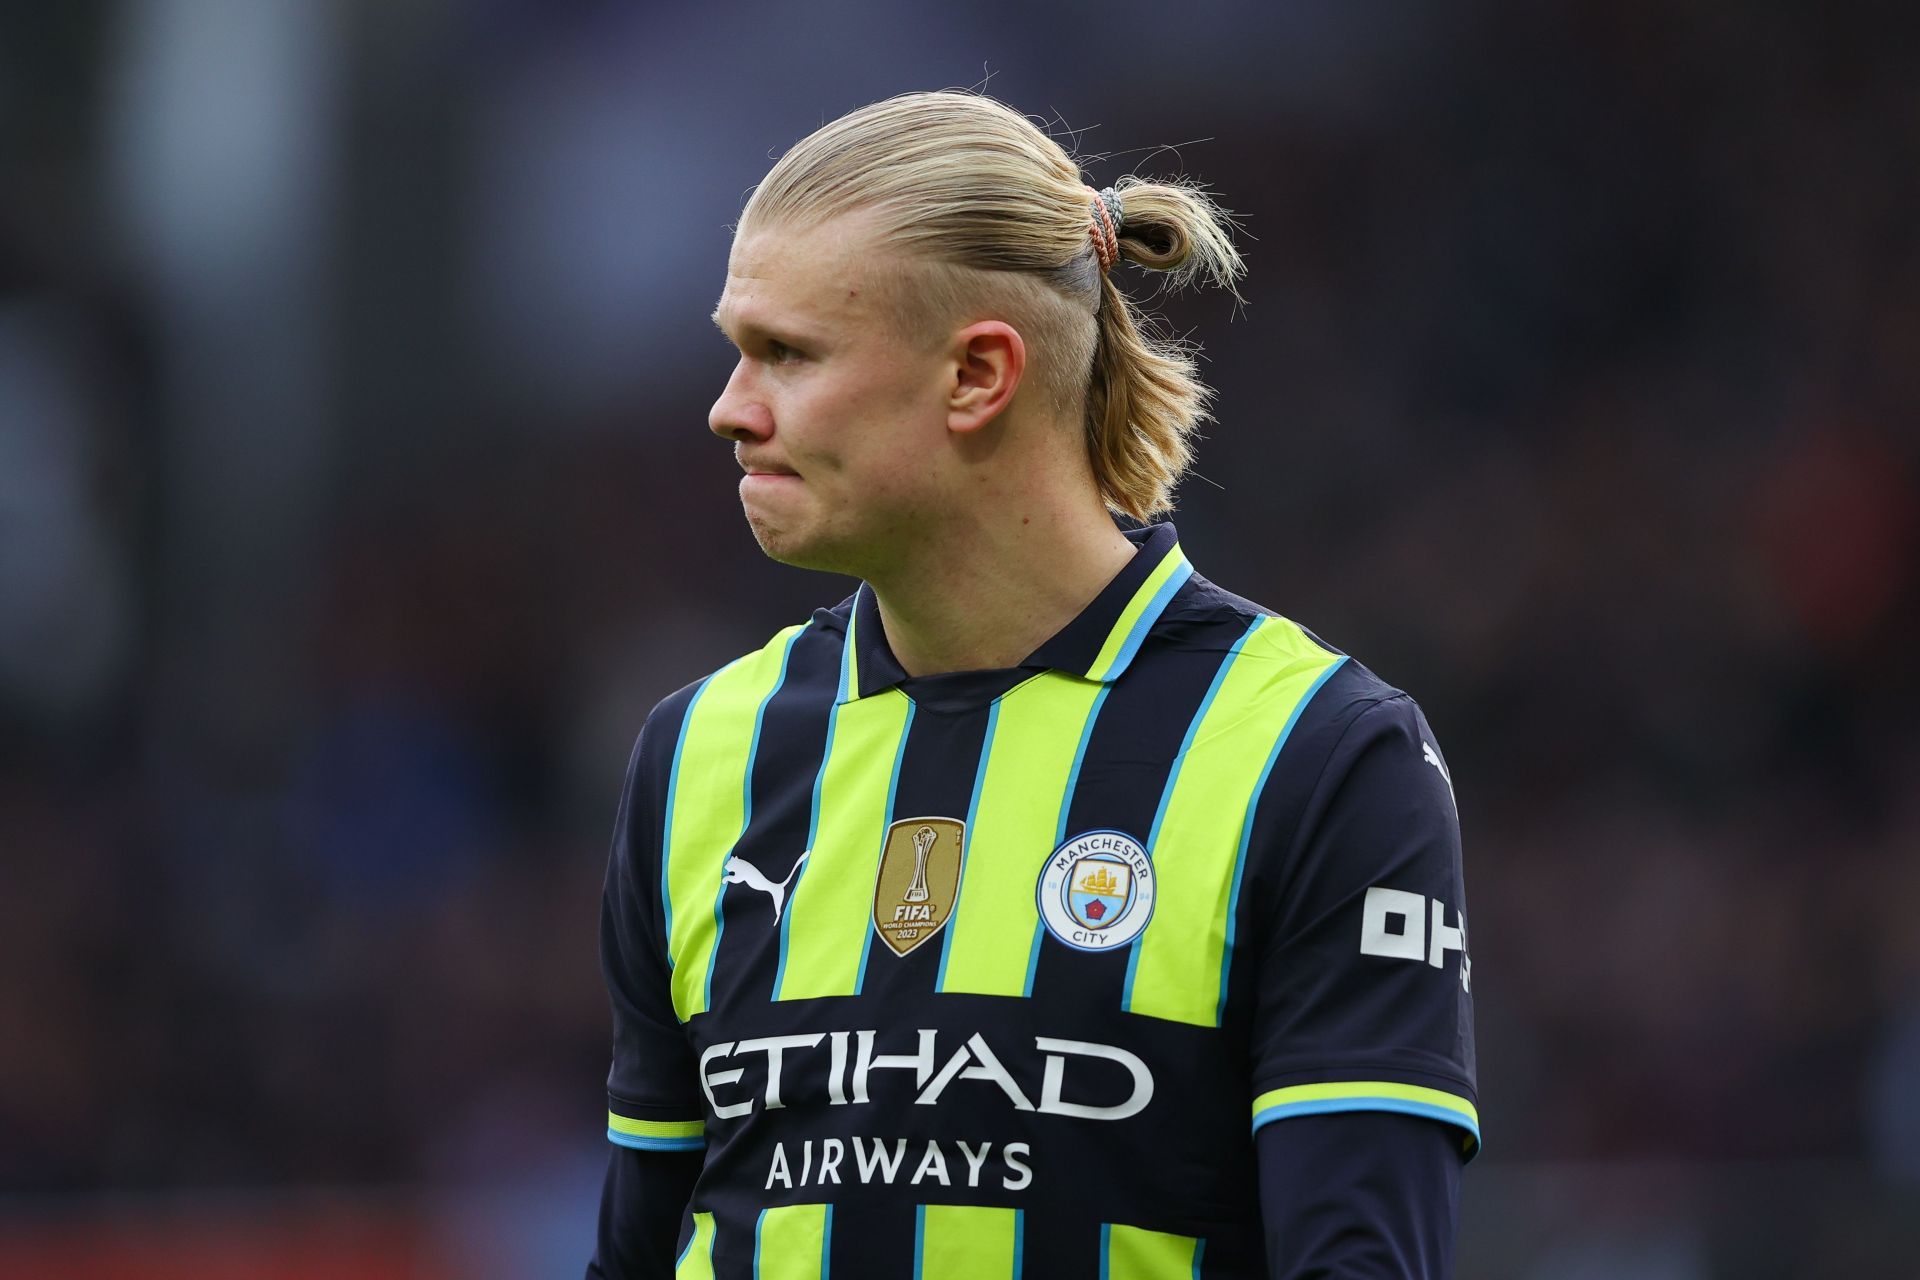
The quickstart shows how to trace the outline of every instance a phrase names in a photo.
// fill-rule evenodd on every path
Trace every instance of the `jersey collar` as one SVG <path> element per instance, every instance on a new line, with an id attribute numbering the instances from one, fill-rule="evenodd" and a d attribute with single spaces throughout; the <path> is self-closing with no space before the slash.
<path id="1" fill-rule="evenodd" d="M 1020 669 L 1060 671 L 1102 683 L 1112 683 L 1126 670 L 1149 631 L 1193 570 L 1179 546 L 1174 525 L 1163 523 L 1123 532 L 1136 546 L 1135 555 L 1075 619 L 1019 664 Z M 909 678 L 888 647 L 872 587 L 863 582 L 855 593 L 847 624 L 847 635 L 837 702 L 843 703 L 893 688 Z"/>

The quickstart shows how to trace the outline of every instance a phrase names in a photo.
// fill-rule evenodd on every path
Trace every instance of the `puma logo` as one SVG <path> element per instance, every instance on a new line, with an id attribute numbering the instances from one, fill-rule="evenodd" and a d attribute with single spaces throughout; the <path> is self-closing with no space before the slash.
<path id="1" fill-rule="evenodd" d="M 736 856 L 730 856 L 724 866 L 724 884 L 741 883 L 756 891 L 765 893 L 773 900 L 776 924 L 780 921 L 790 886 L 797 877 L 810 854 L 810 850 L 803 853 L 784 881 L 772 882 L 753 865 Z"/>

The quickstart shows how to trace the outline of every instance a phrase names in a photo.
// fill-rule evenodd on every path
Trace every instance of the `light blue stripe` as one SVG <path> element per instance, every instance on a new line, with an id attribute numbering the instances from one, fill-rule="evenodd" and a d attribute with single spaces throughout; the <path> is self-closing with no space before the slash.
<path id="1" fill-rule="evenodd" d="M 1159 832 L 1185 760 L 1197 732 L 1230 669 L 1241 653 L 1247 641 L 1266 618 L 1262 615 L 1254 620 L 1227 652 L 1187 729 L 1170 771 L 1151 826 L 1146 846 L 1149 858 L 1153 858 Z M 1131 1012 L 1131 999 L 1144 932 L 1130 944 L 1121 1008 Z"/>
<path id="2" fill-rule="evenodd" d="M 1001 707 L 1001 698 L 995 698 L 990 706 L 989 717 L 979 754 L 976 773 L 965 821 L 964 838 L 967 847 L 963 852 L 960 875 L 963 883 L 965 874 L 966 854 L 970 851 L 978 805 L 980 801 Z M 943 991 L 954 932 L 950 919 L 943 936 L 940 962 L 937 970 L 935 991 Z M 960 901 L 960 884 L 956 884 L 954 901 L 957 906 Z"/>
<path id="3" fill-rule="evenodd" d="M 1348 659 L 1341 655 L 1320 675 L 1300 698 L 1280 732 L 1261 772 L 1249 800 L 1233 871 L 1226 921 L 1226 931 L 1215 1025 L 1220 1025 L 1224 1016 L 1231 966 L 1235 944 L 1237 912 L 1247 854 L 1257 808 L 1272 770 L 1295 725 L 1306 708 L 1326 682 Z"/>
<path id="4" fill-rule="evenodd" d="M 1015 1253 L 1012 1280 L 1021 1280 L 1024 1262 L 1024 1210 L 1015 1209 Z"/>
<path id="5" fill-rule="evenodd" d="M 914 1280 L 921 1280 L 923 1268 L 925 1205 L 917 1205 L 915 1223 L 914 1262 Z"/>
<path id="6" fill-rule="evenodd" d="M 1055 852 L 1064 843 L 1072 804 L 1085 756 L 1096 721 L 1113 686 L 1107 683 L 1101 687 L 1089 709 L 1062 796 L 1056 831 Z M 1036 920 L 1022 997 L 1031 998 L 1045 934 L 1045 923 Z M 1042 875 L 1046 872 L 1043 862 Z"/>
<path id="7" fill-rule="evenodd" d="M 661 836 L 661 899 L 664 922 L 664 938 L 671 940 L 672 900 L 668 885 L 668 875 L 673 814 L 683 747 L 695 707 L 712 679 L 711 674 L 700 682 L 688 704 L 677 737 L 670 769 L 668 789 Z M 665 949 L 669 971 L 673 968 L 672 947 L 668 945 Z"/>
<path id="8" fill-rule="evenodd" d="M 1202 1261 L 1206 1240 L 1202 1238 L 1195 1241 L 1194 1256 L 1192 1270 L 1192 1280 L 1200 1280 L 1202 1272 Z"/>
<path id="9" fill-rule="evenodd" d="M 1306 1115 L 1361 1111 L 1385 1111 L 1403 1113 L 1438 1120 L 1466 1130 L 1473 1135 L 1477 1146 L 1480 1141 L 1480 1127 L 1465 1113 L 1434 1104 L 1390 1097 L 1351 1097 L 1347 1098 L 1312 1100 L 1283 1104 L 1267 1108 L 1255 1115 L 1252 1121 L 1253 1132 L 1272 1121 Z"/>
<path id="10" fill-rule="evenodd" d="M 1100 1269 L 1099 1274 L 1100 1280 L 1109 1280 L 1111 1259 L 1110 1246 L 1111 1224 L 1102 1223 L 1100 1241 Z"/>
<path id="11" fill-rule="evenodd" d="M 763 1208 L 756 1218 L 754 1234 L 753 1276 L 758 1280 L 761 1275 L 761 1245 L 762 1229 L 767 1210 Z"/>
<path id="12" fill-rule="evenodd" d="M 1105 669 L 1091 677 L 1103 681 L 1112 679 L 1126 668 L 1172 597 L 1194 572 L 1191 562 L 1183 562 L 1169 576 L 1156 593 L 1135 623 L 1122 647 Z M 1166 554 L 1184 557 L 1177 544 Z"/>
<path id="13" fill-rule="evenodd" d="M 905 752 L 917 707 L 909 698 L 907 714 L 904 721 L 891 772 L 884 819 L 881 828 L 881 856 L 883 856 L 887 834 L 894 820 L 898 785 Z M 862 931 L 862 948 L 860 961 L 856 976 L 854 995 L 861 994 L 873 943 L 873 930 Z"/>
<path id="14" fill-rule="evenodd" d="M 1037 922 L 1030 945 L 1029 958 L 1024 981 L 1022 994 L 1023 998 L 1031 998 L 1037 975 L 1037 967 L 1042 953 L 1045 931 L 1044 922 Z"/>
<path id="15" fill-rule="evenodd" d="M 847 627 L 843 649 L 843 661 L 836 697 L 836 706 L 850 700 L 850 696 L 857 696 L 857 673 L 855 665 L 856 631 L 860 592 L 864 585 L 857 586 L 848 616 Z"/>
<path id="16" fill-rule="evenodd" d="M 789 637 L 783 650 L 778 678 L 757 706 L 743 780 L 743 811 L 740 838 L 744 837 L 750 825 L 752 812 L 752 780 L 764 719 L 768 705 L 784 685 L 794 644 L 805 630 L 804 626 Z M 716 894 L 714 909 L 715 933 L 704 983 L 704 1008 L 712 1008 L 712 984 L 724 926 L 723 906 L 727 885 L 724 877 Z"/>
<path id="17" fill-rule="evenodd" d="M 1042 952 L 1044 935 L 1044 923 L 1037 923 L 1030 946 L 1029 960 L 1023 985 L 1023 998 L 1031 998 L 1037 974 L 1037 967 Z"/>
<path id="18" fill-rule="evenodd" d="M 833 1216 L 834 1207 L 831 1202 L 825 1205 L 820 1273 L 821 1280 L 827 1280 L 830 1275 Z"/>
<path id="19" fill-rule="evenodd" d="M 615 1144 L 639 1150 L 682 1151 L 697 1151 L 705 1148 L 705 1137 L 656 1137 L 626 1134 L 608 1127 L 607 1138 Z"/>
<path id="20" fill-rule="evenodd" d="M 803 853 L 809 853 L 817 836 L 820 812 L 821 792 L 828 761 L 831 755 L 840 708 L 837 701 L 828 711 L 827 733 L 812 792 L 809 826 Z M 787 964 L 792 913 L 784 912 L 780 924 L 779 956 L 773 990 L 775 998 L 779 997 Z M 806 871 L 806 864 L 801 864 L 800 871 L 789 888 L 788 899 L 789 905 Z M 850 646 L 843 646 L 842 669 L 842 688 L 845 684 L 847 664 L 851 653 Z"/>

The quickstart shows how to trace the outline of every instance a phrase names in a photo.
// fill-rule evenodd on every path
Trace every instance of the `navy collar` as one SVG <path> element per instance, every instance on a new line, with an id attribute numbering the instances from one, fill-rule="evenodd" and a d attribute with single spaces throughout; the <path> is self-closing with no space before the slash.
<path id="1" fill-rule="evenodd" d="M 1153 624 L 1192 572 L 1170 522 L 1122 532 L 1137 546 L 1134 556 L 1079 615 L 1017 665 L 1026 670 L 1055 670 L 1107 684 L 1124 673 Z M 847 619 L 845 653 L 837 701 L 841 703 L 878 694 L 909 679 L 887 644 L 873 589 L 863 582 L 856 590 Z"/>

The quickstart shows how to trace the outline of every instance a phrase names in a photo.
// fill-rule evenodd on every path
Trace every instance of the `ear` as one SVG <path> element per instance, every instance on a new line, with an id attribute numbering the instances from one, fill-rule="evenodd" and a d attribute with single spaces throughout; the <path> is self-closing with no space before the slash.
<path id="1" fill-rule="evenodd" d="M 977 431 L 999 416 L 1009 405 L 1023 378 L 1025 365 L 1024 341 L 1017 330 L 1003 321 L 985 319 L 959 330 L 953 339 L 952 356 L 954 379 L 948 402 L 948 430 L 964 433 Z"/>

